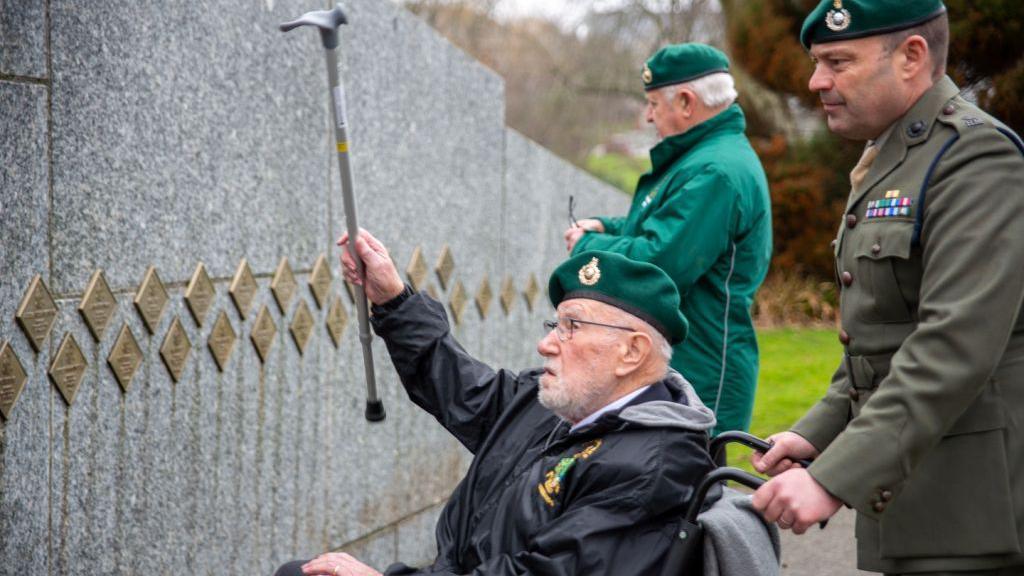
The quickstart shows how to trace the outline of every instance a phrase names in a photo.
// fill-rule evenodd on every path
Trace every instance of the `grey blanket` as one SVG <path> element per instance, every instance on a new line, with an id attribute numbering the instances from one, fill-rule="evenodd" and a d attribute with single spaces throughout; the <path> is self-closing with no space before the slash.
<path id="1" fill-rule="evenodd" d="M 780 541 L 777 526 L 766 524 L 758 512 L 752 507 L 750 495 L 726 487 L 720 500 L 697 518 L 704 529 L 704 576 L 778 576 L 780 572 Z"/>

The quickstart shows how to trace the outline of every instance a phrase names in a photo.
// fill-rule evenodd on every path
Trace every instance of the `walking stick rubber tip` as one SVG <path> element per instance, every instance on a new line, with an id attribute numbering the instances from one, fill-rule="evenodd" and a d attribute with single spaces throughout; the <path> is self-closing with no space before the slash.
<path id="1" fill-rule="evenodd" d="M 366 420 L 372 422 L 379 422 L 385 420 L 386 416 L 385 410 L 382 401 L 378 400 L 374 401 L 367 401 L 365 415 Z"/>

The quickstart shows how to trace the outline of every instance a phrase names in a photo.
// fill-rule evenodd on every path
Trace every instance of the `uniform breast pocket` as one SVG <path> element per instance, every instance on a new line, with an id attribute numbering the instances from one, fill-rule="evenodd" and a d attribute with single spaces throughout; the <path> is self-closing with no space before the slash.
<path id="1" fill-rule="evenodd" d="M 913 222 L 878 222 L 864 225 L 852 247 L 856 258 L 857 279 L 860 283 L 859 297 L 856 312 L 860 320 L 866 323 L 909 323 L 913 316 L 900 280 L 906 276 L 906 269 L 910 266 Z"/>

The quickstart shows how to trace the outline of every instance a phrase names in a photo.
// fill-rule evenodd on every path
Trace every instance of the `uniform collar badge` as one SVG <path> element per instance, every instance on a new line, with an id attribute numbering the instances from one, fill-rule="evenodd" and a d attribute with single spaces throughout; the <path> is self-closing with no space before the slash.
<path id="1" fill-rule="evenodd" d="M 642 79 L 645 84 L 650 84 L 653 80 L 653 74 L 651 70 L 647 64 L 645 64 L 643 70 L 642 75 Z"/>
<path id="2" fill-rule="evenodd" d="M 597 257 L 591 259 L 589 263 L 580 268 L 578 275 L 579 280 L 583 285 L 590 286 L 596 285 L 601 276 L 601 272 L 598 266 L 599 262 Z"/>
<path id="3" fill-rule="evenodd" d="M 851 15 L 849 11 L 843 7 L 842 0 L 834 0 L 833 5 L 834 9 L 828 12 L 826 19 L 826 25 L 832 32 L 842 32 L 849 28 L 851 21 Z"/>

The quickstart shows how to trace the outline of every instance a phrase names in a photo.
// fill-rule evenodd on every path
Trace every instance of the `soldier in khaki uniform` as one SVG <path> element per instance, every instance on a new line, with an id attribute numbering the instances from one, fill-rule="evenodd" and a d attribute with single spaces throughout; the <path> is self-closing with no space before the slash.
<path id="1" fill-rule="evenodd" d="M 956 85 L 944 75 L 949 31 L 945 8 L 939 0 L 826 0 L 805 21 L 800 38 L 816 63 L 809 89 L 819 92 L 831 131 L 849 138 L 868 141 L 863 157 L 851 174 L 852 189 L 835 244 L 836 271 L 841 290 L 842 341 L 846 352 L 827 393 L 791 430 L 773 436 L 774 448 L 753 458 L 756 469 L 775 476 L 755 494 L 754 503 L 769 520 L 800 534 L 845 504 L 857 510 L 858 565 L 861 569 L 891 574 L 1024 575 L 1024 316 L 1024 144 L 1010 129 L 962 98 Z M 807 470 L 792 465 L 796 458 L 816 458 Z"/>

